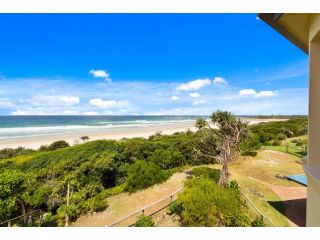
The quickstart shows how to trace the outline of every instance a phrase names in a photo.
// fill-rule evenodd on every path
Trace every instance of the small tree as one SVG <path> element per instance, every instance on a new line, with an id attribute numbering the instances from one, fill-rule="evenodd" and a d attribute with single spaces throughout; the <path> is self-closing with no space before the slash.
<path id="1" fill-rule="evenodd" d="M 208 126 L 208 124 L 206 120 L 204 119 L 206 118 L 199 117 L 201 118 L 197 118 L 196 121 L 195 125 L 198 130 L 202 129 L 203 128 Z"/>
<path id="2" fill-rule="evenodd" d="M 90 139 L 89 138 L 88 136 L 87 136 L 82 136 L 80 139 L 84 142 Z"/>

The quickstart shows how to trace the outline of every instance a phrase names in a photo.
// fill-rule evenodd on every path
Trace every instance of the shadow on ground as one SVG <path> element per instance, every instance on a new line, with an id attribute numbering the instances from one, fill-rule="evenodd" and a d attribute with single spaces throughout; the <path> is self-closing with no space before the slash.
<path id="1" fill-rule="evenodd" d="M 295 224 L 300 227 L 305 227 L 306 225 L 306 198 L 301 198 L 303 199 L 297 199 L 282 201 L 268 201 L 268 203 L 284 216 L 285 216 Z M 283 206 L 285 207 L 285 211 L 284 212 Z"/>

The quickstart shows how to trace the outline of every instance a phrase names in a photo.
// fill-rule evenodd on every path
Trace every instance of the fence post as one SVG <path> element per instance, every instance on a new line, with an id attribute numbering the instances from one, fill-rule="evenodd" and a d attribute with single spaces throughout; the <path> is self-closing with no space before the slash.
<path id="1" fill-rule="evenodd" d="M 170 201 L 172 204 L 173 200 L 173 195 L 170 195 Z"/>
<path id="2" fill-rule="evenodd" d="M 286 147 L 286 151 L 288 154 L 288 149 L 289 145 L 287 143 Z"/>
<path id="3" fill-rule="evenodd" d="M 145 213 L 145 209 L 143 207 L 142 212 L 143 217 Z"/>
<path id="4" fill-rule="evenodd" d="M 11 227 L 11 221 L 9 219 L 8 223 L 8 227 Z"/>

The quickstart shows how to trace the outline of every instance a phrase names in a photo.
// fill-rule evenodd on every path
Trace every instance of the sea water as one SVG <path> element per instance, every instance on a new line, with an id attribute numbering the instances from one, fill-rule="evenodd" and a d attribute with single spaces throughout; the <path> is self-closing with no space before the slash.
<path id="1" fill-rule="evenodd" d="M 0 116 L 0 139 L 5 139 L 35 136 L 58 135 L 68 133 L 73 133 L 99 131 L 105 129 L 116 129 L 137 128 L 155 126 L 167 124 L 190 123 L 194 122 L 199 116 Z"/>

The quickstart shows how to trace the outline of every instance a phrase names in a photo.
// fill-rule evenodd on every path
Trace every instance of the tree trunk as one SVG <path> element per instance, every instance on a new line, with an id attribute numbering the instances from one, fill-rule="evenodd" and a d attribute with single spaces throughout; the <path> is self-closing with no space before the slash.
<path id="1" fill-rule="evenodd" d="M 26 210 L 24 202 L 20 199 L 16 199 L 16 202 L 21 205 L 23 218 L 23 223 L 25 224 L 27 223 L 27 219 Z"/>
<path id="2" fill-rule="evenodd" d="M 223 164 L 222 168 L 220 172 L 220 176 L 218 184 L 219 184 L 219 186 L 225 187 L 227 185 L 228 179 L 228 165 L 226 161 L 224 161 Z"/>

